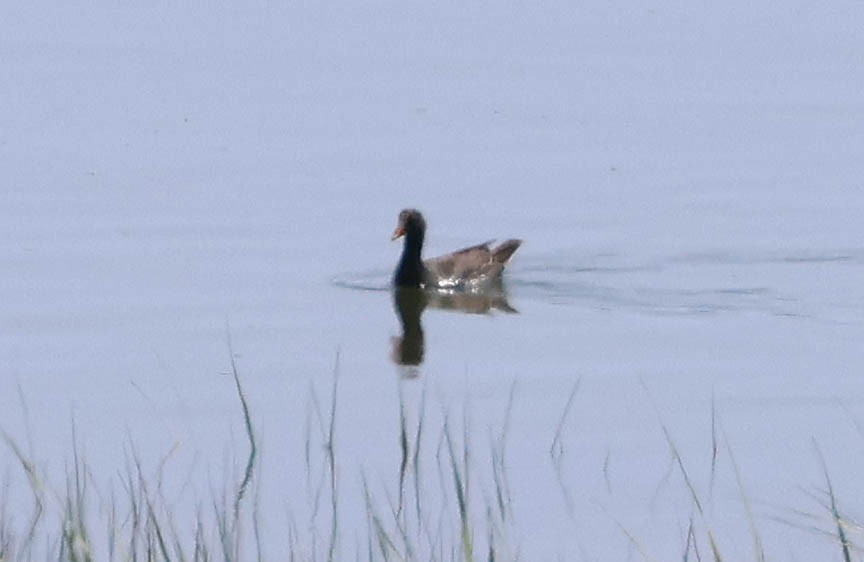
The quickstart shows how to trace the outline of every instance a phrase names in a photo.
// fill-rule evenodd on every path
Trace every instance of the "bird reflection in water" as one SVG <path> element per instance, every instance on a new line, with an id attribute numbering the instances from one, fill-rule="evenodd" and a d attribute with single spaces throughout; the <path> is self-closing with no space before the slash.
<path id="1" fill-rule="evenodd" d="M 393 289 L 394 308 L 402 328 L 402 335 L 391 338 L 391 359 L 398 365 L 405 367 L 402 375 L 407 378 L 413 378 L 420 375 L 419 366 L 423 363 L 425 350 L 424 333 L 422 325 L 422 315 L 426 307 L 470 314 L 487 314 L 495 310 L 508 313 L 519 313 L 508 302 L 506 290 L 501 282 L 492 289 L 481 293 L 430 291 L 422 289 L 397 287 Z"/>

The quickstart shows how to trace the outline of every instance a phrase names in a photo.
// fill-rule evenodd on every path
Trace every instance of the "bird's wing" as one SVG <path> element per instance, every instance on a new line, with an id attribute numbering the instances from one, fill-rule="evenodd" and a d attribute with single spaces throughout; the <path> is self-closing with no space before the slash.
<path id="1" fill-rule="evenodd" d="M 491 240 L 477 245 L 458 250 L 449 254 L 430 259 L 425 261 L 426 267 L 433 276 L 442 280 L 462 280 L 488 274 L 488 267 L 493 264 L 493 254 L 489 247 Z"/>

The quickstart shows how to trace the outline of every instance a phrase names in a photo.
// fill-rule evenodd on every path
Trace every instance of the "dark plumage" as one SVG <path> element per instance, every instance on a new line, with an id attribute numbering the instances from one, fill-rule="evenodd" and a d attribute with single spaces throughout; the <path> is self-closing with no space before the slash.
<path id="1" fill-rule="evenodd" d="M 413 208 L 401 211 L 392 239 L 405 238 L 403 252 L 395 272 L 393 283 L 398 287 L 409 287 L 435 289 L 481 290 L 500 281 L 503 270 L 515 251 L 519 248 L 522 240 L 514 239 L 507 240 L 494 248 L 490 248 L 491 241 L 459 250 L 453 253 L 423 261 L 421 255 L 426 227 L 425 221 L 421 213 Z"/>

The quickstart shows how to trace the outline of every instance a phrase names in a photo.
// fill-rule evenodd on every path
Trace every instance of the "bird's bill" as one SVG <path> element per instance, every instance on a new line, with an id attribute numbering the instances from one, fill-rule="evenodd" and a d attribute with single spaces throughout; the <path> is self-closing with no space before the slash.
<path id="1" fill-rule="evenodd" d="M 400 225 L 395 230 L 391 238 L 391 241 L 394 241 L 400 238 L 406 234 L 405 229 L 404 227 Z"/>

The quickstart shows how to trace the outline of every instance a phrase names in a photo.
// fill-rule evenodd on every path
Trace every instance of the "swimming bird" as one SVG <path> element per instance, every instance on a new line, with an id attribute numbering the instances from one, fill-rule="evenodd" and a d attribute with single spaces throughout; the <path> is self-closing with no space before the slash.
<path id="1" fill-rule="evenodd" d="M 431 289 L 447 289 L 477 291 L 500 284 L 503 270 L 522 241 L 517 239 L 509 239 L 494 248 L 490 247 L 491 241 L 462 249 L 452 253 L 428 260 L 422 260 L 421 255 L 426 227 L 426 221 L 417 209 L 405 209 L 400 212 L 397 226 L 392 236 L 392 240 L 404 237 L 403 251 L 394 275 L 393 284 L 398 287 L 407 287 Z"/>

